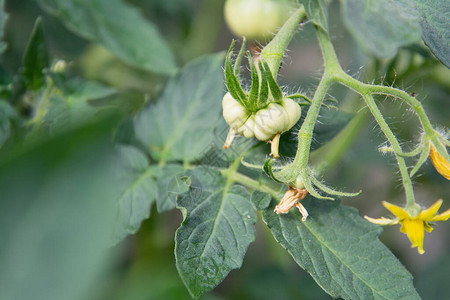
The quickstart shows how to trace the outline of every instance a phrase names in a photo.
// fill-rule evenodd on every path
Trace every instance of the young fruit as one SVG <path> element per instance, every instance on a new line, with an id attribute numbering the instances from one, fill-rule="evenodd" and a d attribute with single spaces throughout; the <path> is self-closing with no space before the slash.
<path id="1" fill-rule="evenodd" d="M 271 139 L 276 135 L 287 131 L 294 126 L 300 117 L 301 113 L 301 109 L 299 105 L 290 98 L 284 98 L 281 103 L 270 103 L 267 107 L 256 112 L 255 121 L 255 128 L 254 132 L 257 139 L 263 141 L 267 141 Z"/>
<path id="2" fill-rule="evenodd" d="M 225 148 L 229 147 L 234 137 L 235 133 L 240 134 L 248 138 L 255 136 L 258 140 L 265 141 L 271 141 L 272 145 L 272 153 L 274 157 L 278 157 L 278 144 L 280 135 L 294 126 L 300 117 L 301 113 L 301 108 L 296 102 L 289 98 L 285 98 L 279 103 L 272 102 L 267 106 L 255 112 L 250 112 L 228 93 L 223 98 L 222 104 L 223 108 L 223 114 L 224 118 L 230 127 L 230 133 L 224 146 Z"/>
<path id="3" fill-rule="evenodd" d="M 237 101 L 233 98 L 228 91 L 224 96 L 222 101 L 223 115 L 224 118 L 228 124 L 233 130 L 238 131 L 240 127 L 244 125 L 244 123 L 249 119 L 250 113 Z"/>
<path id="4" fill-rule="evenodd" d="M 224 7 L 225 19 L 227 24 L 234 34 L 240 37 L 245 37 L 251 40 L 259 40 L 263 41 L 271 38 L 274 32 L 281 27 L 288 17 L 291 4 L 285 0 L 227 0 Z"/>

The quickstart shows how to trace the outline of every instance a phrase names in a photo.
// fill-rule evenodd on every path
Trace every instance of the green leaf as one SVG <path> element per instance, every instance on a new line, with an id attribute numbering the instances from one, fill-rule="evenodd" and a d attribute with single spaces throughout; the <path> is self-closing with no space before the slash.
<path id="1" fill-rule="evenodd" d="M 4 52 L 6 50 L 7 44 L 3 41 L 4 31 L 5 25 L 8 19 L 8 14 L 5 12 L 4 7 L 4 0 L 0 0 L 0 54 Z"/>
<path id="2" fill-rule="evenodd" d="M 280 88 L 274 78 L 271 72 L 268 64 L 264 61 L 262 61 L 262 67 L 263 65 L 262 72 L 266 75 L 264 76 L 267 80 L 270 91 L 273 97 L 275 102 L 278 102 L 282 100 L 283 96 L 283 94 Z"/>
<path id="3" fill-rule="evenodd" d="M 160 213 L 171 210 L 176 207 L 176 197 L 180 194 L 185 193 L 188 189 L 188 185 L 184 181 L 180 180 L 180 175 L 185 172 L 184 166 L 177 164 L 168 164 L 162 168 L 158 178 L 157 185 L 157 196 L 156 200 L 157 208 L 158 212 Z"/>
<path id="4" fill-rule="evenodd" d="M 420 299 L 412 284 L 412 277 L 395 257 L 378 239 L 381 229 L 359 217 L 355 209 L 341 206 L 338 201 L 321 201 L 308 196 L 301 202 L 310 214 L 306 222 L 302 222 L 299 212 L 294 210 L 285 215 L 277 215 L 272 211 L 274 204 L 263 213 L 264 220 L 270 228 L 275 238 L 289 253 L 298 265 L 307 271 L 322 288 L 334 298 L 355 299 Z"/>
<path id="5" fill-rule="evenodd" d="M 10 106 L 8 102 L 1 100 L 0 101 L 0 149 L 2 146 L 10 136 L 10 126 L 11 128 L 10 119 L 15 116 L 16 116 L 16 113 L 14 109 Z"/>
<path id="6" fill-rule="evenodd" d="M 243 258 L 248 246 L 255 239 L 255 232 L 256 214 L 255 209 L 249 199 L 249 193 L 241 186 L 235 185 L 229 186 L 226 179 L 215 169 L 207 167 L 199 167 L 187 172 L 191 180 L 189 191 L 178 198 L 177 205 L 183 212 L 184 220 L 176 234 L 176 241 L 175 252 L 177 269 L 183 281 L 191 294 L 195 298 L 210 290 L 220 283 L 232 269 L 239 268 L 242 264 Z"/>
<path id="7" fill-rule="evenodd" d="M 258 105 L 259 107 L 263 107 L 266 103 L 268 99 L 269 93 L 268 83 L 267 76 L 261 76 L 261 83 L 259 93 L 258 101 Z M 263 70 L 263 67 L 262 60 L 258 60 L 258 66 L 260 70 Z"/>
<path id="8" fill-rule="evenodd" d="M 152 167 L 143 153 L 131 146 L 120 146 L 117 151 L 116 170 L 114 174 L 113 185 L 116 192 L 117 213 L 115 231 L 113 242 L 117 243 L 129 234 L 133 234 L 139 229 L 142 222 L 150 216 L 150 212 L 151 206 L 156 198 L 156 190 L 157 190 L 155 178 L 158 174 L 158 167 Z"/>
<path id="9" fill-rule="evenodd" d="M 26 81 L 27 86 L 31 89 L 36 90 L 42 87 L 45 83 L 45 79 L 44 70 L 49 67 L 49 57 L 48 50 L 46 46 L 45 41 L 41 18 L 37 18 L 26 49 L 23 60 L 23 75 Z"/>
<path id="10" fill-rule="evenodd" d="M 232 64 L 232 59 L 234 43 L 234 40 L 233 40 L 226 56 L 225 65 L 225 79 L 228 90 L 233 98 L 247 108 L 247 98 L 245 94 L 235 73 L 235 69 Z M 237 61 L 235 65 L 236 68 Z"/>
<path id="11" fill-rule="evenodd" d="M 98 109 L 88 103 L 91 100 L 101 98 L 114 94 L 116 92 L 114 89 L 93 81 L 83 81 L 80 79 L 76 78 L 65 83 L 62 91 L 54 87 L 50 87 L 51 91 L 48 97 L 49 101 L 47 111 L 43 119 L 45 126 L 52 132 L 74 127 L 93 118 Z"/>
<path id="12" fill-rule="evenodd" d="M 357 42 L 362 48 L 380 58 L 389 58 L 394 56 L 400 47 L 419 41 L 421 36 L 421 30 L 417 14 L 411 2 L 406 0 L 397 1 L 387 0 L 370 1 L 368 0 L 341 0 L 342 4 L 342 13 L 346 26 Z"/>
<path id="13" fill-rule="evenodd" d="M 265 145 L 256 139 L 249 139 L 242 136 L 236 136 L 231 145 L 228 149 L 224 149 L 223 145 L 226 140 L 230 128 L 223 117 L 219 119 L 213 131 L 214 136 L 212 142 L 204 150 L 200 159 L 196 161 L 197 164 L 211 166 L 217 168 L 227 168 L 232 161 L 233 163 L 236 159 L 240 159 L 244 155 L 248 154 L 257 144 Z M 253 151 L 251 156 L 254 156 Z M 267 151 L 263 153 L 266 155 Z"/>
<path id="14" fill-rule="evenodd" d="M 161 160 L 173 160 L 192 161 L 202 156 L 203 152 L 213 140 L 213 129 L 221 110 L 221 103 L 224 89 L 222 68 L 223 54 L 215 54 L 198 59 L 190 63 L 178 74 L 169 81 L 156 105 L 151 105 L 144 109 L 141 114 L 137 116 L 135 123 L 136 136 L 142 143 L 148 147 L 152 155 Z"/>
<path id="15" fill-rule="evenodd" d="M 329 0 L 300 0 L 300 1 L 304 6 L 306 13 L 308 17 L 315 25 L 320 27 L 326 31 L 328 31 L 328 12 L 327 7 Z"/>
<path id="16" fill-rule="evenodd" d="M 234 63 L 233 72 L 239 82 L 240 79 L 241 65 L 241 64 L 246 48 L 246 39 L 244 35 L 242 42 L 241 47 Z M 232 43 L 231 51 L 232 50 L 234 45 L 234 40 Z"/>
<path id="17" fill-rule="evenodd" d="M 85 293 L 93 286 L 96 286 L 99 275 L 105 271 L 105 267 L 110 268 L 112 251 L 106 251 L 113 221 L 113 196 L 108 176 L 112 170 L 113 161 L 112 150 L 110 143 L 110 124 L 95 124 L 72 131 L 64 135 L 43 141 L 33 146 L 20 144 L 8 154 L 2 152 L 0 156 L 0 299 L 34 300 L 56 300 L 60 299 L 73 300 L 91 297 Z"/>
<path id="18" fill-rule="evenodd" d="M 448 24 L 450 8 L 450 2 L 447 0 L 412 0 L 415 2 L 421 18 L 422 36 L 426 44 L 434 55 L 446 66 L 450 69 L 450 29 Z"/>
<path id="19" fill-rule="evenodd" d="M 251 87 L 248 98 L 251 105 L 257 104 L 257 103 L 259 96 L 259 78 L 257 70 L 250 52 L 248 52 L 247 55 L 250 66 L 251 74 Z"/>
<path id="20" fill-rule="evenodd" d="M 267 208 L 270 204 L 272 199 L 271 195 L 268 194 L 263 192 L 258 191 L 254 191 L 251 195 L 250 201 L 251 199 L 251 201 L 258 210 L 263 210 Z"/>
<path id="21" fill-rule="evenodd" d="M 37 0 L 43 9 L 59 18 L 68 29 L 93 42 L 101 44 L 112 53 L 125 62 L 133 66 L 152 72 L 167 74 L 173 74 L 176 70 L 175 60 L 172 53 L 155 26 L 141 15 L 136 8 L 119 0 Z"/>

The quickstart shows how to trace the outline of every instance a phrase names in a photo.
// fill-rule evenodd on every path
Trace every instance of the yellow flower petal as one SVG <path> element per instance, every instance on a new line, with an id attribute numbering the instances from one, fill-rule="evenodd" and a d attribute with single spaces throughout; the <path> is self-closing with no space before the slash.
<path id="1" fill-rule="evenodd" d="M 382 202 L 382 203 L 385 208 L 387 209 L 393 214 L 401 220 L 410 217 L 408 213 L 402 208 L 398 206 L 392 204 L 385 201 Z"/>
<path id="2" fill-rule="evenodd" d="M 372 223 L 379 225 L 391 225 L 398 224 L 398 219 L 390 219 L 382 217 L 380 218 L 373 218 L 366 216 L 364 216 L 365 219 Z"/>
<path id="3" fill-rule="evenodd" d="M 433 144 L 431 144 L 430 147 L 430 151 L 429 156 L 436 170 L 444 177 L 448 180 L 450 180 L 450 162 L 448 161 L 438 152 Z"/>
<path id="4" fill-rule="evenodd" d="M 422 220 L 414 219 L 406 219 L 402 222 L 402 226 L 401 231 L 404 233 L 406 233 L 411 242 L 412 246 L 410 247 L 417 247 L 420 254 L 422 254 L 426 251 L 423 250 L 424 230 L 424 223 Z"/>
<path id="5" fill-rule="evenodd" d="M 435 221 L 445 221 L 449 219 L 450 217 L 450 209 L 448 209 L 448 210 L 431 218 L 430 221 L 434 222 Z"/>
<path id="6" fill-rule="evenodd" d="M 443 202 L 440 198 L 439 200 L 435 202 L 432 206 L 427 209 L 421 211 L 417 217 L 417 218 L 428 221 L 429 219 L 430 221 L 433 217 L 438 211 Z"/>
<path id="7" fill-rule="evenodd" d="M 425 221 L 424 223 L 424 227 L 426 231 L 431 232 L 433 231 L 433 228 L 428 224 L 429 223 Z"/>

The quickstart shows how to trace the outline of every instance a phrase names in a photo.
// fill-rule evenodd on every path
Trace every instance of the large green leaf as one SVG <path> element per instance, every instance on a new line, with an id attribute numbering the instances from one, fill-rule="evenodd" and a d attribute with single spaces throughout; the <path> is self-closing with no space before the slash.
<path id="1" fill-rule="evenodd" d="M 41 18 L 37 18 L 26 49 L 23 60 L 23 75 L 26 81 L 27 85 L 30 89 L 36 90 L 40 88 L 45 84 L 45 80 L 44 69 L 49 68 L 49 56 L 47 48 L 45 42 L 44 35 Z"/>
<path id="2" fill-rule="evenodd" d="M 59 88 L 54 86 L 48 87 L 48 91 L 46 95 L 48 103 L 46 111 L 42 120 L 47 128 L 52 132 L 62 130 L 60 129 L 72 128 L 84 122 L 91 120 L 98 110 L 98 109 L 91 105 L 88 101 L 112 95 L 116 92 L 114 89 L 93 81 L 84 81 L 76 78 L 64 83 L 63 87 Z"/>
<path id="3" fill-rule="evenodd" d="M 184 218 L 182 225 L 177 231 L 175 252 L 177 269 L 183 281 L 193 297 L 197 298 L 204 293 L 210 290 L 220 283 L 232 269 L 239 268 L 242 264 L 243 258 L 249 244 L 254 240 L 256 216 L 255 209 L 250 201 L 250 195 L 243 187 L 236 185 L 229 186 L 226 179 L 216 169 L 208 167 L 199 167 L 187 172 L 186 176 L 190 178 L 191 184 L 188 192 L 179 197 L 177 204 L 182 211 Z"/>
<path id="4" fill-rule="evenodd" d="M 316 25 L 327 31 L 328 29 L 328 12 L 327 7 L 329 0 L 300 0 L 300 1 L 304 6 L 307 15 L 310 20 Z"/>
<path id="5" fill-rule="evenodd" d="M 133 66 L 153 72 L 168 74 L 173 73 L 176 69 L 174 58 L 169 48 L 160 35 L 156 27 L 142 16 L 136 9 L 120 0 L 37 0 L 45 10 L 59 18 L 70 30 L 85 38 L 102 45 L 119 58 Z"/>
<path id="6" fill-rule="evenodd" d="M 3 40 L 4 30 L 6 22 L 8 18 L 8 14 L 5 12 L 4 7 L 4 0 L 0 0 L 0 54 L 4 52 L 5 51 L 7 46 L 5 42 Z"/>
<path id="7" fill-rule="evenodd" d="M 397 1 L 389 0 L 379 0 L 375 1 L 365 0 L 341 0 L 342 4 L 342 10 L 344 21 L 348 29 L 361 47 L 380 58 L 388 58 L 394 56 L 400 47 L 419 41 L 421 37 L 421 30 L 417 13 L 410 1 L 406 0 Z"/>
<path id="8" fill-rule="evenodd" d="M 449 25 L 450 7 L 450 2 L 447 0 L 411 0 L 415 2 L 421 17 L 421 24 L 423 35 L 423 39 L 434 55 L 445 65 L 450 69 L 450 29 Z"/>
<path id="9" fill-rule="evenodd" d="M 185 182 L 179 179 L 179 176 L 185 172 L 185 168 L 181 165 L 177 164 L 168 164 L 163 167 L 160 171 L 157 183 L 157 199 L 156 197 L 157 210 L 161 213 L 175 208 L 176 204 L 176 197 L 180 194 L 186 192 L 188 187 Z"/>
<path id="10" fill-rule="evenodd" d="M 108 177 L 113 165 L 112 148 L 110 144 L 110 124 L 88 126 L 31 146 L 17 145 L 7 159 L 4 153 L 0 154 L 0 299 L 29 300 L 70 300 L 90 298 L 85 292 L 94 285 L 112 252 L 106 250 L 111 232 L 113 216 L 113 196 Z"/>
<path id="11" fill-rule="evenodd" d="M 306 222 L 302 222 L 299 212 L 295 210 L 285 215 L 278 215 L 273 212 L 273 206 L 263 212 L 264 220 L 270 228 L 275 238 L 291 255 L 299 266 L 306 270 L 324 290 L 334 298 L 355 299 L 420 299 L 412 284 L 412 277 L 395 257 L 379 240 L 380 228 L 360 218 L 355 209 L 341 206 L 339 201 L 323 201 L 308 197 L 301 201 L 310 214 Z"/>
<path id="12" fill-rule="evenodd" d="M 117 150 L 116 171 L 114 174 L 113 185 L 117 195 L 116 200 L 117 213 L 115 231 L 113 242 L 118 242 L 128 235 L 133 234 L 139 229 L 141 222 L 149 217 L 151 206 L 155 200 L 157 188 L 155 178 L 158 174 L 158 167 L 151 166 L 144 154 L 137 149 L 131 146 L 120 146 Z"/>
<path id="13" fill-rule="evenodd" d="M 190 63 L 178 74 L 169 81 L 157 104 L 148 106 L 137 118 L 135 122 L 135 130 L 137 138 L 150 149 L 153 155 L 162 160 L 174 160 L 191 161 L 200 157 L 213 140 L 213 128 L 218 119 L 221 108 L 221 102 L 224 91 L 223 75 L 222 70 L 223 54 L 216 54 L 207 56 Z"/>

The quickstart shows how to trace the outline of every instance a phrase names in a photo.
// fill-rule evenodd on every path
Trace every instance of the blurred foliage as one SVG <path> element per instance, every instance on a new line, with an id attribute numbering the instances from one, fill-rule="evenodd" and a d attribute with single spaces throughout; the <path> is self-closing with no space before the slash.
<path id="1" fill-rule="evenodd" d="M 264 156 L 266 144 L 238 140 L 228 152 L 220 149 L 226 135 L 224 121 L 219 121 L 221 97 L 225 91 L 221 70 L 223 53 L 209 54 L 226 50 L 232 37 L 223 20 L 223 1 L 197 0 L 64 1 L 0 0 L 0 23 L 0 192 L 0 299 L 114 299 L 118 300 L 191 299 L 175 267 L 175 231 L 184 218 L 176 208 L 175 195 L 188 190 L 188 184 L 179 178 L 190 165 L 201 164 L 212 168 L 232 161 L 249 149 Z M 420 43 L 404 47 L 396 54 L 389 42 L 392 25 L 399 31 L 410 23 L 407 16 L 395 20 L 384 33 L 363 41 L 357 38 L 373 33 L 369 25 L 384 12 L 381 2 L 370 1 L 374 14 L 358 19 L 356 0 L 332 1 L 328 10 L 319 15 L 314 8 L 320 1 L 304 1 L 315 24 L 330 28 L 342 64 L 350 73 L 367 80 L 406 88 L 409 93 L 419 94 L 434 123 L 449 127 L 450 72 Z M 253 211 L 248 224 L 258 222 L 250 237 L 238 235 L 246 245 L 254 239 L 245 258 L 239 251 L 224 272 L 242 266 L 241 270 L 231 272 L 222 284 L 201 299 L 330 299 L 306 272 L 302 271 L 263 225 L 261 215 Z M 355 200 L 345 200 L 345 204 L 357 207 L 365 215 L 382 215 L 381 200 L 398 201 L 403 196 L 391 167 L 375 149 L 385 141 L 380 134 L 368 134 L 376 126 L 371 119 L 361 118 L 359 131 L 351 137 L 355 141 L 342 154 L 342 158 L 326 173 L 327 181 L 356 190 L 363 188 L 363 194 Z M 387 229 L 380 237 L 413 274 L 420 295 L 425 299 L 439 299 L 448 289 L 445 279 L 449 264 L 450 226 L 444 222 L 425 238 L 427 255 L 419 257 L 396 227 Z M 303 90 L 308 96 L 312 95 L 322 63 L 314 36 L 312 24 L 305 24 L 292 44 L 281 72 L 287 90 Z M 314 150 L 336 137 L 357 110 L 365 110 L 353 93 L 335 87 L 331 97 L 342 103 L 341 110 L 335 111 L 331 104 L 323 110 L 315 133 Z M 450 195 L 448 184 L 428 163 L 416 178 L 418 200 L 430 205 L 439 197 Z M 381 109 L 393 120 L 393 127 L 408 148 L 419 132 L 411 113 L 393 101 L 383 101 Z M 429 15 L 428 22 L 422 21 L 425 42 L 442 62 L 448 66 L 448 46 L 444 47 L 425 29 L 443 23 L 440 15 Z M 256 194 L 250 194 L 233 187 L 234 197 L 265 210 L 272 199 Z M 281 153 L 290 157 L 295 149 L 298 126 L 283 135 Z M 242 166 L 242 172 L 270 185 L 277 185 L 258 172 Z M 356 47 L 366 41 L 365 48 L 383 47 L 379 59 Z M 400 47 L 418 39 L 405 33 L 403 41 L 394 47 Z M 428 15 L 430 1 L 415 0 Z M 266 212 L 264 218 L 273 223 L 277 217 Z M 181 237 L 189 224 L 185 223 L 176 236 Z M 177 248 L 177 255 L 186 259 L 188 254 Z M 248 71 L 244 70 L 244 82 L 250 83 Z M 282 245 L 295 251 L 298 245 Z M 233 202 L 228 198 L 220 198 L 227 204 Z M 184 282 L 192 275 L 183 274 Z"/>

